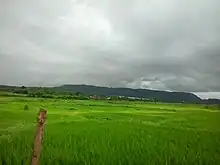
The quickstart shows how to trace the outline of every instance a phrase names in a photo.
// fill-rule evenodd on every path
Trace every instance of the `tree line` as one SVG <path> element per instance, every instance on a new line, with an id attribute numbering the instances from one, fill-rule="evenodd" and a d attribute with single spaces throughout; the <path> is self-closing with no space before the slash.
<path id="1" fill-rule="evenodd" d="M 21 96 L 31 97 L 40 98 L 49 98 L 68 99 L 74 99 L 87 100 L 91 99 L 96 100 L 101 100 L 116 101 L 120 101 L 124 100 L 129 101 L 137 101 L 152 102 L 156 103 L 160 101 L 156 98 L 149 98 L 151 99 L 133 97 L 117 96 L 103 96 L 105 95 L 100 96 L 93 94 L 87 95 L 81 92 L 65 92 L 60 90 L 56 90 L 52 88 L 40 87 L 32 87 L 20 86 L 22 87 L 6 88 L 0 88 L 1 91 L 5 91 L 17 94 Z"/>

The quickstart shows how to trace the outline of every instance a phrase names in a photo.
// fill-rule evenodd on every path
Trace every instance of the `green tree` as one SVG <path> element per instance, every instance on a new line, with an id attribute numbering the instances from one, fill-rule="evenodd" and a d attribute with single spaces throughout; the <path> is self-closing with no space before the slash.
<path id="1" fill-rule="evenodd" d="M 83 93 L 80 92 L 76 92 L 76 96 L 83 96 Z"/>
<path id="2" fill-rule="evenodd" d="M 26 87 L 24 86 L 20 87 L 23 89 L 26 89 Z"/>

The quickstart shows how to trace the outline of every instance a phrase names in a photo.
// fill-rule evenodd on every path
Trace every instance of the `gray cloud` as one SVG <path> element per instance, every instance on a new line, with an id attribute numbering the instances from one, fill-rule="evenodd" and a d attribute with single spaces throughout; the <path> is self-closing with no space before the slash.
<path id="1" fill-rule="evenodd" d="M 86 0 L 82 1 L 72 0 L 67 1 L 55 0 L 25 0 L 21 2 L 17 0 L 0 1 L 0 36 L 0 84 L 27 85 L 56 85 L 69 83 L 72 84 L 89 84 L 119 87 L 147 88 L 173 91 L 202 92 L 202 94 L 210 92 L 220 92 L 220 48 L 220 38 L 219 34 L 220 26 L 220 2 L 217 0 L 188 0 L 182 1 L 170 0 L 166 1 L 160 0 L 137 0 Z"/>

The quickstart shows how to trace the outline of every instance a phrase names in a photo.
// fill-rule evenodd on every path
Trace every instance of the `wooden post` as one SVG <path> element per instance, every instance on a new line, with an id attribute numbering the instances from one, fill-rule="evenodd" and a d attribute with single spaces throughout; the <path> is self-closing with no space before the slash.
<path id="1" fill-rule="evenodd" d="M 33 153 L 31 163 L 31 165 L 38 165 L 38 163 L 40 155 L 41 146 L 41 142 L 43 138 L 44 130 L 44 124 L 46 119 L 46 115 L 47 111 L 43 109 L 40 109 L 38 113 L 37 120 L 36 131 L 34 143 Z"/>

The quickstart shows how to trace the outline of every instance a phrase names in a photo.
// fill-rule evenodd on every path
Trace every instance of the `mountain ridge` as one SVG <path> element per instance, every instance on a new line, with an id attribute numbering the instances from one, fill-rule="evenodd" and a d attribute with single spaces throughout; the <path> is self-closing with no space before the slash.
<path id="1" fill-rule="evenodd" d="M 192 93 L 188 92 L 181 92 L 163 91 L 159 90 L 143 89 L 137 89 L 122 87 L 108 87 L 82 84 L 80 85 L 65 84 L 63 85 L 51 87 L 39 87 L 35 86 L 27 87 L 29 89 L 35 89 L 41 88 L 48 89 L 54 91 L 60 92 L 75 93 L 79 92 L 85 95 L 90 96 L 88 95 L 107 96 L 117 96 L 134 97 L 150 99 L 155 99 L 162 102 L 166 102 L 181 103 L 185 102 L 186 103 L 192 103 L 213 104 L 220 104 L 220 100 L 218 99 L 202 99 L 198 96 Z M 0 91 L 11 91 L 23 88 L 20 86 L 0 85 Z"/>
<path id="2" fill-rule="evenodd" d="M 195 102 L 200 102 L 202 99 L 194 94 L 185 92 L 175 92 L 165 91 L 146 89 L 137 89 L 121 87 L 115 88 L 111 87 L 107 87 L 90 85 L 78 85 L 65 84 L 65 85 L 58 86 L 52 88 L 54 89 L 69 92 L 73 91 L 78 92 L 80 92 L 89 95 L 93 95 L 112 96 L 120 96 L 131 97 L 148 98 L 150 99 L 155 98 L 158 100 L 166 102 L 192 102 L 197 103 Z"/>

